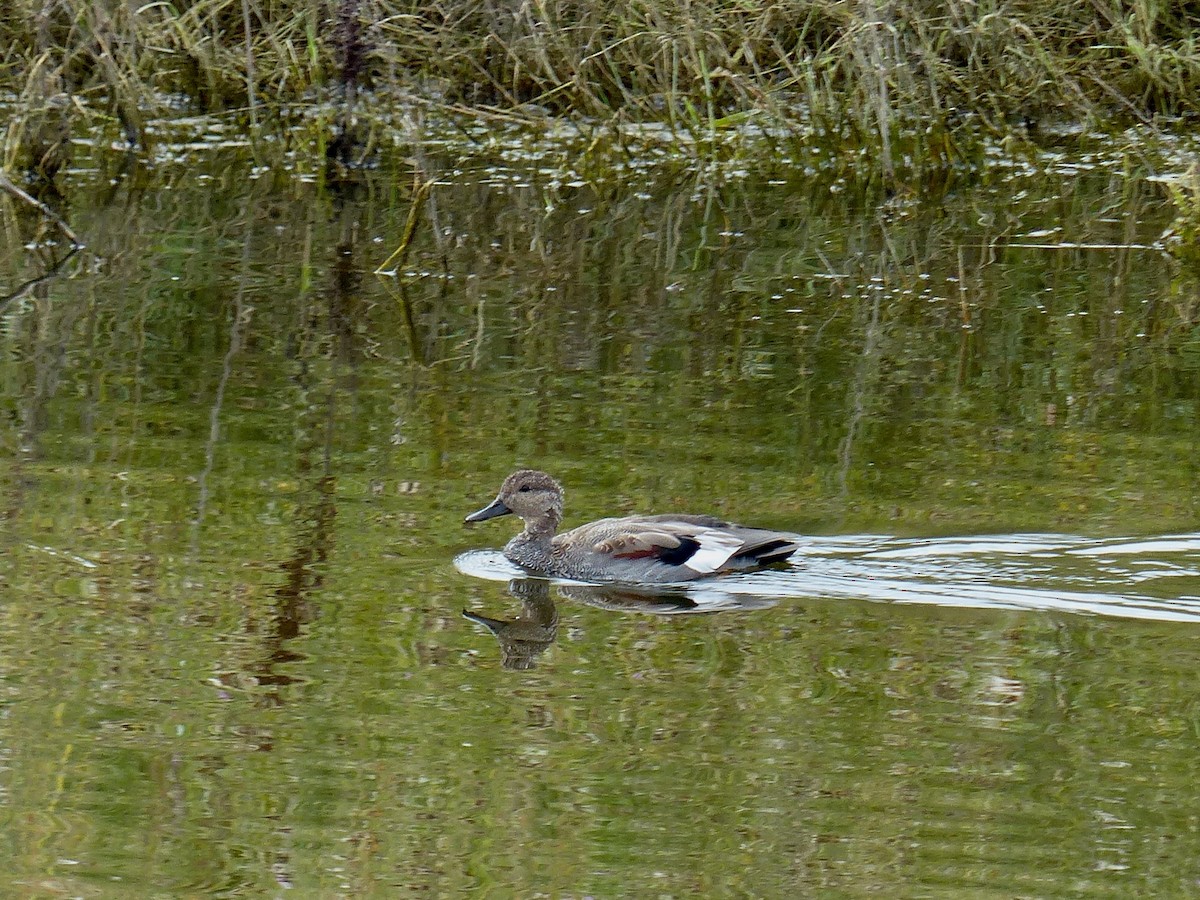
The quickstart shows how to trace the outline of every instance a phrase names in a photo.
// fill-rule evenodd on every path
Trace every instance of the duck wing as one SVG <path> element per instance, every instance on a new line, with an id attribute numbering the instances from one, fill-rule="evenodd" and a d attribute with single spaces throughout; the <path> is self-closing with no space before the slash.
<path id="1" fill-rule="evenodd" d="M 733 558 L 749 554 L 753 556 L 751 543 L 747 539 L 753 530 L 741 529 L 708 517 L 682 517 L 674 519 L 662 515 L 641 521 L 621 523 L 621 527 L 606 534 L 592 546 L 594 552 L 620 560 L 655 560 L 669 566 L 681 567 L 695 573 L 691 577 L 716 573 L 726 567 Z"/>

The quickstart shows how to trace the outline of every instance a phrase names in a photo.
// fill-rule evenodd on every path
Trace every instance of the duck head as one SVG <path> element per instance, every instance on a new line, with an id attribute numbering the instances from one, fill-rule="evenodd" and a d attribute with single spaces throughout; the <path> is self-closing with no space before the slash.
<path id="1" fill-rule="evenodd" d="M 546 473 L 535 470 L 518 470 L 506 478 L 495 500 L 489 505 L 465 517 L 467 523 L 483 521 L 508 514 L 515 514 L 525 521 L 526 525 L 537 530 L 556 528 L 562 517 L 563 507 L 563 491 L 558 482 Z"/>

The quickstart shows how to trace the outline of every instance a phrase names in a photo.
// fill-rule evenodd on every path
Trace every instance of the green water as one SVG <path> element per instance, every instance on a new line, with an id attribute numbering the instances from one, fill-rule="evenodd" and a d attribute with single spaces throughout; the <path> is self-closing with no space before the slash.
<path id="1" fill-rule="evenodd" d="M 399 243 L 409 211 L 411 175 L 397 159 L 345 186 L 266 172 L 220 150 L 143 170 L 94 152 L 68 178 L 66 212 L 88 248 L 0 309 L 0 647 L 0 868 L 10 896 L 862 896 L 1189 896 L 1200 890 L 1199 709 L 1200 555 L 1194 534 L 1173 550 L 1139 549 L 1092 564 L 1069 548 L 1195 532 L 1200 501 L 1200 320 L 1196 285 L 1148 248 L 1172 217 L 1161 189 L 1102 159 L 1033 153 L 941 194 L 879 203 L 785 167 L 744 177 L 652 176 L 574 188 L 532 167 L 447 155 L 426 161 L 440 178 L 399 278 L 371 275 Z M 488 501 L 510 469 L 544 467 L 567 485 L 567 524 L 621 511 L 700 511 L 812 535 L 930 538 L 931 555 L 878 537 L 851 574 L 813 557 L 752 584 L 758 608 L 707 615 L 658 615 L 550 591 L 542 601 L 454 565 L 463 552 L 500 546 L 512 533 L 508 519 L 465 530 L 461 517 Z M 10 204 L 0 245 L 2 292 L 47 275 L 64 250 L 39 243 L 39 222 Z M 553 603 L 554 627 L 520 669 L 464 610 L 511 620 L 532 602 Z M 913 579 L 939 580 L 941 593 L 901 603 L 880 591 L 899 546 Z M 933 557 L 952 535 L 998 534 L 1006 555 Z M 1115 598 L 1151 598 L 1180 622 L 1125 616 Z M 1049 555 L 1013 544 L 1026 532 L 1074 536 Z M 978 590 L 993 584 L 1021 594 L 1007 609 Z"/>

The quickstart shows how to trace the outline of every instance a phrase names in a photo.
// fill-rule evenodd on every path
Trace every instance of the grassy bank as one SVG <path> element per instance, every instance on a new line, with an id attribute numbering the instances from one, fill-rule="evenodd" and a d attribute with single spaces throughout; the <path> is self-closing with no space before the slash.
<path id="1" fill-rule="evenodd" d="M 604 4 L 566 0 L 446 0 L 437 4 L 358 0 L 207 0 L 129 4 L 100 0 L 11 0 L 0 24 L 0 89 L 15 99 L 3 149 L 5 167 L 52 171 L 64 136 L 85 116 L 101 117 L 133 143 L 150 143 L 147 121 L 164 114 L 237 110 L 252 132 L 280 126 L 279 105 L 372 91 L 453 109 L 661 123 L 700 137 L 752 120 L 778 134 L 817 128 L 850 145 L 870 147 L 885 176 L 907 155 L 916 154 L 933 166 L 950 164 L 963 130 L 1003 131 L 1051 120 L 1148 119 L 1200 112 L 1200 14 L 1193 5 L 1105 0 L 982 2 L 784 0 L 780 2 L 625 0 Z"/>

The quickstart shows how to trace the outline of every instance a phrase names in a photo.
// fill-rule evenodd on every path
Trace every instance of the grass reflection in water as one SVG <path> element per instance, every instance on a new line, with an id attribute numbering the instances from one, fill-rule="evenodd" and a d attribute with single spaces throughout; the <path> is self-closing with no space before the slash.
<path id="1" fill-rule="evenodd" d="M 81 171 L 71 219 L 92 254 L 4 306 L 0 320 L 2 555 L 3 860 L 13 890 L 94 895 L 272 894 L 288 884 L 307 896 L 494 894 L 848 894 L 883 892 L 1057 895 L 1189 894 L 1200 854 L 1189 796 L 1195 780 L 1197 410 L 1195 294 L 1147 250 L 1169 213 L 1137 182 L 1115 192 L 1105 169 L 1063 177 L 1016 167 L 926 205 L 895 203 L 882 216 L 859 195 L 836 198 L 799 179 L 666 189 L 516 186 L 479 168 L 432 190 L 439 228 L 418 230 L 408 261 L 408 314 L 385 282 L 369 279 L 410 208 L 382 178 L 341 192 L 297 182 L 281 193 L 214 163 L 203 191 L 165 171 L 114 186 L 103 158 Z M 489 542 L 460 523 L 518 465 L 548 468 L 570 483 L 572 516 L 691 509 L 811 536 L 791 567 L 721 580 L 651 600 L 538 582 L 521 599 L 451 563 Z M 15 287 L 47 274 L 19 216 L 0 252 L 0 277 Z M 1014 247 L 1047 225 L 1108 250 Z M 497 644 L 460 616 L 463 610 L 524 623 Z M 712 616 L 623 614 L 723 605 L 742 610 Z"/>

